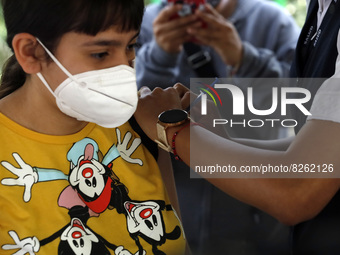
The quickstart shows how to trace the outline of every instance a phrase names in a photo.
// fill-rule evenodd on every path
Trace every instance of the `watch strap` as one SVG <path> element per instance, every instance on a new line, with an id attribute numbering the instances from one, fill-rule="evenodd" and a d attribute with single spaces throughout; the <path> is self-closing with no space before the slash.
<path id="1" fill-rule="evenodd" d="M 158 121 L 156 125 L 157 127 L 157 138 L 155 141 L 158 145 L 161 148 L 166 151 L 174 153 L 173 152 L 172 147 L 169 143 L 167 138 L 167 134 L 166 130 L 171 127 L 174 127 L 179 126 L 183 124 L 189 120 L 190 122 L 190 118 L 187 112 L 183 110 L 177 109 L 172 109 L 162 112 L 158 117 Z"/>
<path id="2" fill-rule="evenodd" d="M 158 139 L 155 140 L 155 141 L 161 149 L 166 150 L 164 151 L 172 152 L 172 148 L 169 144 L 167 138 L 166 131 L 166 127 L 165 127 L 158 122 L 157 125 L 157 135 Z"/>

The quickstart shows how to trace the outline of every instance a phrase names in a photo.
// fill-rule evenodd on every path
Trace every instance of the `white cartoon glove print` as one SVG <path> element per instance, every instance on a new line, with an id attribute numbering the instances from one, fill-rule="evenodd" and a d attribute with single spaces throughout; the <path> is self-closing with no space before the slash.
<path id="1" fill-rule="evenodd" d="M 6 161 L 1 162 L 2 166 L 15 175 L 19 177 L 17 178 L 5 178 L 1 180 L 1 184 L 9 186 L 24 186 L 25 188 L 23 198 L 25 202 L 28 202 L 31 198 L 31 190 L 34 183 L 37 183 L 38 179 L 38 173 L 29 165 L 24 162 L 17 152 L 12 154 L 19 166 L 18 168 Z"/>
<path id="2" fill-rule="evenodd" d="M 132 253 L 125 249 L 124 248 L 123 246 L 118 246 L 120 247 L 117 247 L 115 251 L 115 255 L 133 255 Z M 143 250 L 143 254 L 141 255 L 145 255 L 146 254 L 145 250 Z M 134 255 L 138 255 L 139 254 L 138 250 Z"/>
<path id="3" fill-rule="evenodd" d="M 131 158 L 131 156 L 141 143 L 141 139 L 139 138 L 135 138 L 132 143 L 129 149 L 128 146 L 128 145 L 131 140 L 132 136 L 131 132 L 127 132 L 124 137 L 122 142 L 121 137 L 121 133 L 119 129 L 117 128 L 116 127 L 117 140 L 117 144 L 116 146 L 122 158 L 126 161 L 133 164 L 138 164 L 142 167 L 143 163 L 141 159 L 135 159 Z"/>
<path id="4" fill-rule="evenodd" d="M 28 253 L 30 255 L 35 255 L 35 253 L 39 251 L 40 247 L 40 245 L 39 240 L 35 237 L 29 237 L 22 240 L 19 239 L 19 237 L 15 231 L 9 231 L 9 235 L 11 236 L 15 243 L 16 244 L 6 244 L 2 246 L 3 251 L 4 250 L 15 250 L 20 249 L 16 252 L 12 254 L 15 255 L 24 255 Z"/>

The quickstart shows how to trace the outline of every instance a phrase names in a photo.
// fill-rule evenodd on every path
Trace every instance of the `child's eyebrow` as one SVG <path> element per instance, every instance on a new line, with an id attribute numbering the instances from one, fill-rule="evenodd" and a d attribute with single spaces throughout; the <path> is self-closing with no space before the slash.
<path id="1" fill-rule="evenodd" d="M 123 42 L 119 40 L 113 40 L 99 39 L 97 40 L 83 43 L 82 46 L 86 47 L 91 46 L 118 46 L 118 47 L 123 45 Z M 137 32 L 130 40 L 130 42 L 139 36 L 139 32 Z"/>
<path id="2" fill-rule="evenodd" d="M 91 46 L 121 46 L 122 44 L 122 42 L 118 40 L 98 40 L 94 41 L 88 42 L 82 44 L 82 46 L 86 47 Z"/>

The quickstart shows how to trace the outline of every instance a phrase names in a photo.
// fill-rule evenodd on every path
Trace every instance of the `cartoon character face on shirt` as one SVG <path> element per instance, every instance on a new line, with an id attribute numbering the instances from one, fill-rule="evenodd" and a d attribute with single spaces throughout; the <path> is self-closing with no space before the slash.
<path id="1" fill-rule="evenodd" d="M 91 197 L 99 196 L 102 192 L 105 186 L 105 183 L 103 175 L 105 174 L 105 169 L 103 165 L 97 161 L 93 159 L 89 161 L 83 158 L 79 160 L 79 163 L 72 171 L 69 179 L 72 186 L 78 185 L 79 189 L 84 194 Z"/>
<path id="2" fill-rule="evenodd" d="M 104 189 L 105 185 L 105 181 L 103 176 L 105 173 L 105 167 L 99 162 L 95 159 L 93 157 L 94 150 L 92 145 L 88 144 L 85 149 L 84 156 L 80 157 L 77 165 L 71 171 L 69 178 L 70 184 L 74 187 L 78 185 L 79 190 L 84 194 L 92 198 L 100 195 Z"/>
<path id="3" fill-rule="evenodd" d="M 164 229 L 162 217 L 160 209 L 160 205 L 155 202 L 151 201 L 141 202 L 139 203 L 130 201 L 123 203 L 127 213 L 127 224 L 129 233 L 133 234 L 138 233 L 142 234 L 151 239 L 156 241 L 160 241 L 164 236 Z"/>
<path id="4" fill-rule="evenodd" d="M 93 243 L 97 243 L 100 241 L 99 240 L 94 233 L 87 228 L 85 226 L 79 219 L 76 218 L 72 219 L 71 223 L 65 230 L 61 236 L 61 240 L 63 241 L 67 241 L 67 242 L 74 253 L 74 254 L 79 255 L 90 255 L 92 249 Z"/>

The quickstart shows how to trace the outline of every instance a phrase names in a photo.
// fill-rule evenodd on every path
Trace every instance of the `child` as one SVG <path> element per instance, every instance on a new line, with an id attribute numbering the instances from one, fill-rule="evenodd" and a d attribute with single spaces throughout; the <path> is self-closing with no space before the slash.
<path id="1" fill-rule="evenodd" d="M 160 171 L 153 156 L 143 145 L 140 138 L 128 122 L 135 110 L 138 102 L 135 75 L 132 65 L 135 46 L 144 10 L 143 1 L 139 0 L 49 0 L 6 0 L 2 2 L 8 35 L 7 42 L 14 52 L 3 73 L 0 91 L 0 181 L 0 249 L 2 254 L 117 254 L 184 254 L 185 244 L 183 232 L 179 221 L 167 195 Z"/>

